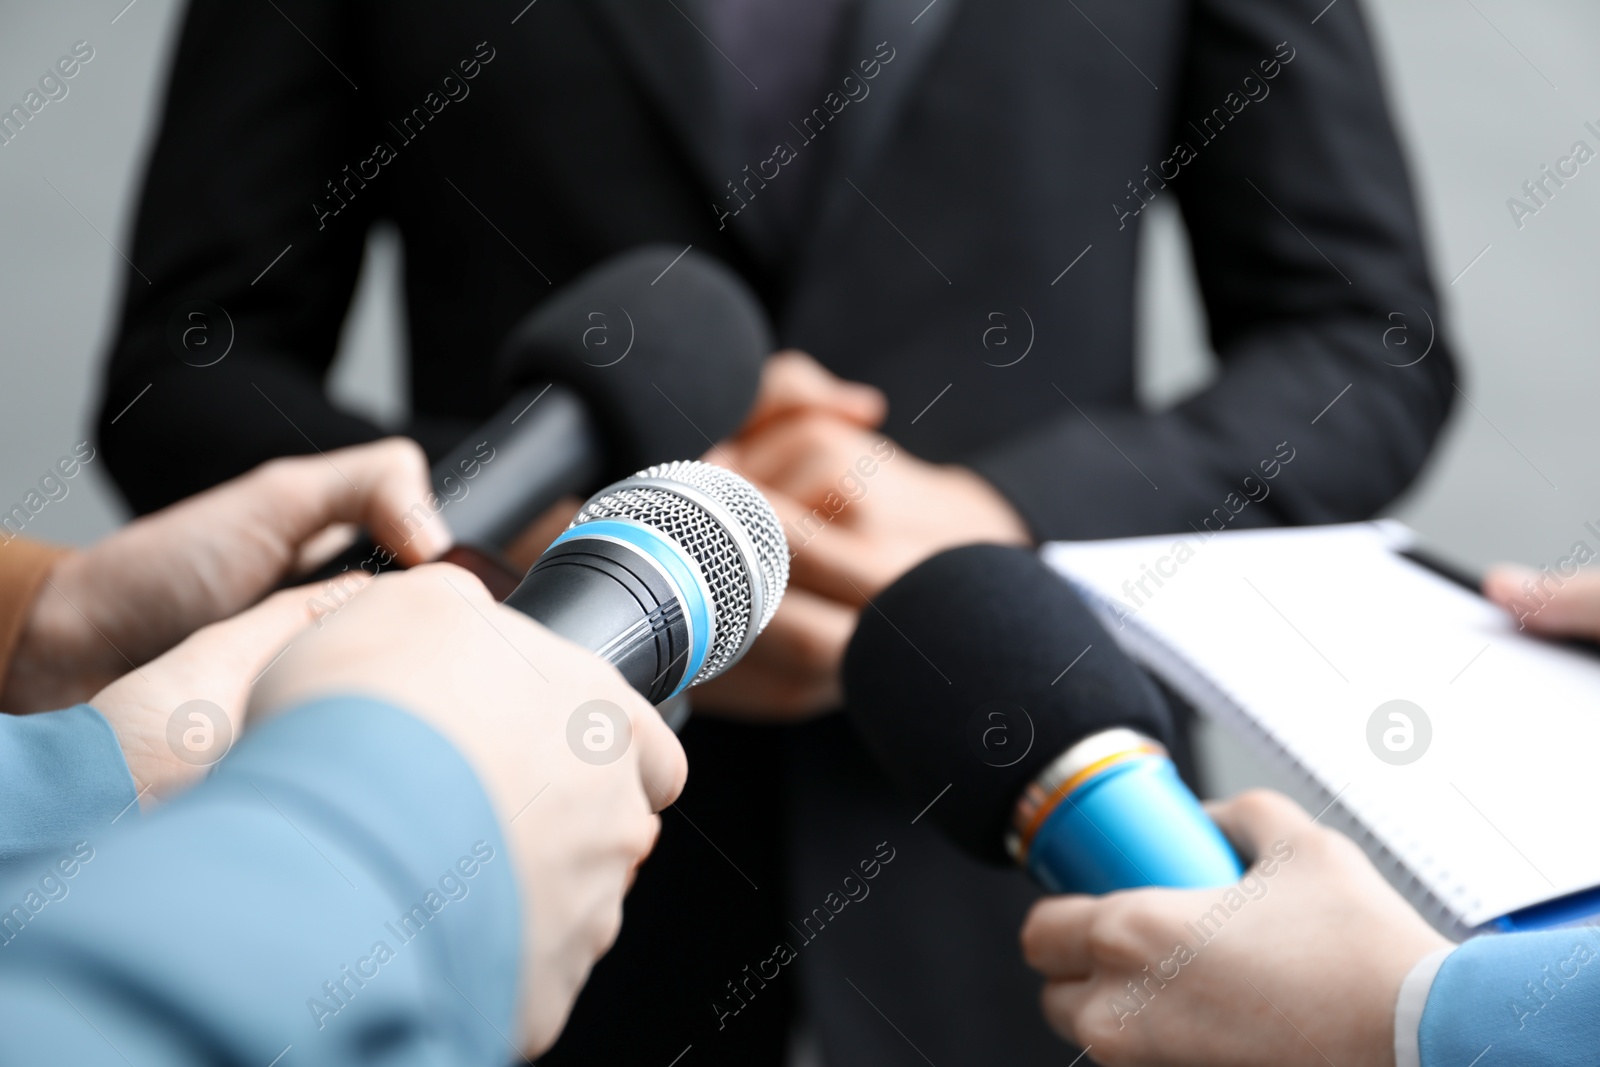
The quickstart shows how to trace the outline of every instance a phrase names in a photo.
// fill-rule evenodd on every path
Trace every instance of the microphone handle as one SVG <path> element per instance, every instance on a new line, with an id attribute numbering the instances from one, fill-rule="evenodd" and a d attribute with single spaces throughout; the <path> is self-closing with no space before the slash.
<path id="1" fill-rule="evenodd" d="M 526 526 L 562 497 L 592 490 L 600 480 L 605 452 L 598 428 L 578 394 L 563 385 L 553 383 L 520 389 L 493 417 L 432 467 L 432 487 L 440 510 L 458 543 L 495 551 L 505 548 Z M 292 579 L 288 584 L 325 581 L 347 570 L 362 569 L 373 574 L 396 567 L 391 555 L 365 535 L 309 575 Z M 430 502 L 419 500 L 413 508 L 419 520 Z M 409 530 L 399 530 L 394 536 L 409 536 Z"/>
<path id="2" fill-rule="evenodd" d="M 503 602 L 612 664 L 634 689 L 654 704 L 661 704 L 684 688 L 690 668 L 699 670 L 695 653 L 709 638 L 705 618 L 686 606 L 681 588 L 658 563 L 632 545 L 603 537 L 577 536 L 559 541 L 541 557 L 516 589 Z"/>
<path id="3" fill-rule="evenodd" d="M 1100 894 L 1139 887 L 1206 888 L 1232 885 L 1245 871 L 1231 846 L 1158 744 L 1128 729 L 1111 729 L 1085 738 L 1051 763 L 1020 797 L 1006 848 L 1037 882 L 1051 892 Z"/>

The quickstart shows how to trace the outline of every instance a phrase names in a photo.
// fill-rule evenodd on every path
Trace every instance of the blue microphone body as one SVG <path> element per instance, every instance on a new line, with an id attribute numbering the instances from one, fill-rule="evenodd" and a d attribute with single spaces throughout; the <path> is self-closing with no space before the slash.
<path id="1" fill-rule="evenodd" d="M 1098 894 L 1138 887 L 1203 888 L 1230 885 L 1245 873 L 1231 847 L 1179 775 L 1175 765 L 1158 744 L 1130 730 L 1111 730 L 1086 739 L 1064 753 L 1023 793 L 1007 843 L 1008 850 L 1036 881 L 1052 892 Z"/>

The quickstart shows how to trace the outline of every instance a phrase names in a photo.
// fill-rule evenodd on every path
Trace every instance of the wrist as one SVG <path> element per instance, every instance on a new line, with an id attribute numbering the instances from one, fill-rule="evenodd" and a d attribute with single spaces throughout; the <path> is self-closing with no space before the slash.
<path id="1" fill-rule="evenodd" d="M 0 707 L 15 712 L 38 711 L 80 703 L 120 674 L 125 664 L 80 610 L 89 600 L 82 581 L 84 553 L 70 550 L 56 559 L 41 580 L 15 644 L 0 696 Z"/>
<path id="2" fill-rule="evenodd" d="M 959 465 L 949 465 L 945 469 L 962 487 L 974 506 L 970 514 L 981 527 L 984 538 L 997 543 L 1030 546 L 1035 542 L 1031 529 L 1011 502 L 989 481 L 971 468 Z"/>

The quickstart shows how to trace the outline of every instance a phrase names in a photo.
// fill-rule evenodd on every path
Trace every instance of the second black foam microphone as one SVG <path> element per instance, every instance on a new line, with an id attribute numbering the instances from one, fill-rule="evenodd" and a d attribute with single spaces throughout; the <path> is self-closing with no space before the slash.
<path id="1" fill-rule="evenodd" d="M 669 456 L 695 453 L 737 429 L 755 402 L 762 363 L 773 347 L 770 329 L 756 297 L 737 275 L 709 255 L 647 245 L 601 262 L 545 299 L 509 333 L 496 360 L 495 389 L 506 398 L 499 411 L 432 467 L 433 510 L 441 509 L 458 543 L 493 552 L 503 551 L 530 522 L 565 495 L 591 493 L 606 482 Z M 344 569 L 384 570 L 393 558 L 365 539 L 303 581 L 331 577 Z"/>
<path id="2" fill-rule="evenodd" d="M 1050 891 L 1099 893 L 1145 885 L 1200 887 L 1230 884 L 1243 874 L 1231 847 L 1181 780 L 1159 739 L 1171 731 L 1170 713 L 1154 684 L 1120 649 L 1072 589 L 1031 551 L 983 545 L 952 549 L 919 565 L 883 592 L 861 621 L 847 651 L 843 671 L 848 715 L 865 745 L 904 793 L 965 850 L 988 863 L 1021 865 Z"/>
<path id="3" fill-rule="evenodd" d="M 497 385 L 510 395 L 498 414 L 435 466 L 436 483 L 478 458 L 481 441 L 496 452 L 461 498 L 451 503 L 445 515 L 457 540 L 487 549 L 504 549 L 528 523 L 566 493 L 589 494 L 606 482 L 668 457 L 694 454 L 737 429 L 755 402 L 762 363 L 774 348 L 769 327 L 756 296 L 734 272 L 709 255 L 661 246 L 646 246 L 603 261 L 546 298 L 507 337 L 497 360 Z"/>

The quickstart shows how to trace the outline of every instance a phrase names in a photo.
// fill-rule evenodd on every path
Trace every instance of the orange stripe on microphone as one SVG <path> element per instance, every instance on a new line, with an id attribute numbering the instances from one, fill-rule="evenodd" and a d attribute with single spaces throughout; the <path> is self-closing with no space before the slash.
<path id="1" fill-rule="evenodd" d="M 1159 747 L 1152 745 L 1143 745 L 1109 755 L 1091 764 L 1056 787 L 1047 798 L 1036 808 L 1027 824 L 1020 832 L 1021 853 L 1025 861 L 1038 830 L 1065 798 L 1085 783 L 1111 767 L 1145 755 L 1165 755 Z M 1030 785 L 1030 791 L 1038 787 Z"/>

